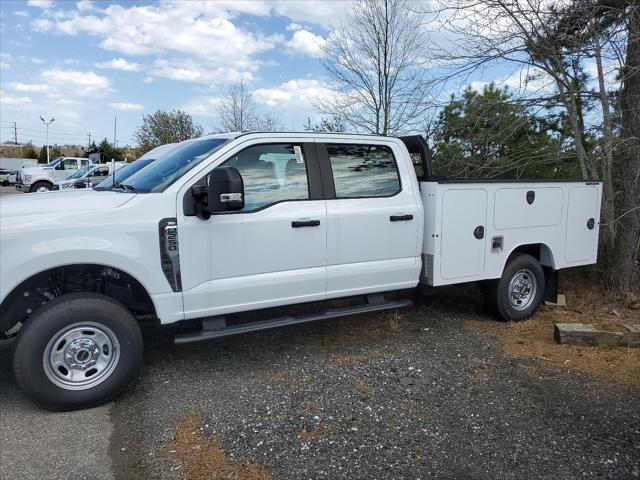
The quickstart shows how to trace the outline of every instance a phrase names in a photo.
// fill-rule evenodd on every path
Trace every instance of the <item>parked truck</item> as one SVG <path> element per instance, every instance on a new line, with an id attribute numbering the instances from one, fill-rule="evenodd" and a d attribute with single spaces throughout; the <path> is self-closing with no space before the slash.
<path id="1" fill-rule="evenodd" d="M 600 182 L 449 180 L 434 178 L 426 142 L 420 137 L 393 138 L 380 136 L 307 133 L 249 133 L 208 136 L 185 142 L 106 192 L 61 192 L 46 199 L 20 196 L 2 198 L 0 241 L 0 331 L 17 331 L 13 364 L 16 379 L 27 396 L 46 409 L 59 410 L 81 408 L 105 402 L 123 389 L 135 377 L 142 360 L 143 343 L 140 326 L 146 322 L 176 327 L 175 343 L 195 342 L 313 321 L 411 306 L 411 291 L 467 282 L 481 282 L 489 308 L 500 320 L 515 321 L 530 317 L 544 298 L 554 298 L 558 270 L 596 262 L 601 193 Z"/>
<path id="2" fill-rule="evenodd" d="M 66 179 L 82 168 L 94 164 L 93 160 L 87 158 L 73 157 L 58 157 L 46 165 L 29 167 L 25 167 L 18 171 L 15 186 L 16 190 L 27 193 L 34 192 L 46 192 L 52 190 L 55 182 Z"/>

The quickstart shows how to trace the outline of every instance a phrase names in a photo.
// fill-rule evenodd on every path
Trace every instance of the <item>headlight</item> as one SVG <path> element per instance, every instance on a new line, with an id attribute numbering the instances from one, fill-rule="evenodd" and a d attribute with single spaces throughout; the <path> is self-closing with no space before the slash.
<path id="1" fill-rule="evenodd" d="M 32 177 L 31 175 L 26 175 L 25 174 L 24 179 L 26 183 L 31 183 Z"/>

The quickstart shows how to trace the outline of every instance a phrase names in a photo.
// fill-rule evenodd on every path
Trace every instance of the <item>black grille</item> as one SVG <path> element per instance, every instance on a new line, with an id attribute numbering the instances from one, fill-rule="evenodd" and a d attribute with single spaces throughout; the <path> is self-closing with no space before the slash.
<path id="1" fill-rule="evenodd" d="M 159 223 L 159 239 L 160 247 L 161 267 L 164 274 L 173 291 L 177 292 L 182 290 L 181 281 L 178 242 L 177 218 L 164 218 Z"/>

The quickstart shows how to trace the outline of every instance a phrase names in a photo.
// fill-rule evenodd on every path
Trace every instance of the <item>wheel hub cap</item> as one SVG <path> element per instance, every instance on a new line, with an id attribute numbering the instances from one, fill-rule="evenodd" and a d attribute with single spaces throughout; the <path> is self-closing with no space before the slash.
<path id="1" fill-rule="evenodd" d="M 529 307 L 535 299 L 537 291 L 537 283 L 536 278 L 532 271 L 525 269 L 521 269 L 511 279 L 509 287 L 509 300 L 512 307 L 517 310 L 523 310 Z"/>
<path id="2" fill-rule="evenodd" d="M 70 368 L 84 370 L 96 364 L 100 353 L 100 349 L 95 341 L 87 338 L 82 338 L 73 341 L 65 350 L 64 355 L 64 362 Z"/>
<path id="3" fill-rule="evenodd" d="M 50 381 L 59 387 L 68 390 L 84 390 L 94 387 L 107 379 L 114 371 L 118 363 L 120 354 L 118 340 L 113 331 L 104 325 L 92 322 L 83 322 L 71 325 L 55 334 L 48 343 L 43 355 L 43 364 L 45 373 Z"/>

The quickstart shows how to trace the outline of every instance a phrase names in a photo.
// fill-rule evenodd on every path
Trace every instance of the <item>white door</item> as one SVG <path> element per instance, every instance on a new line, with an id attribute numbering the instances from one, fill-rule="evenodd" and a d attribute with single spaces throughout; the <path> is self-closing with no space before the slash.
<path id="1" fill-rule="evenodd" d="M 441 256 L 440 263 L 441 276 L 445 279 L 449 279 L 469 277 L 480 275 L 484 272 L 485 264 L 486 240 L 487 192 L 483 189 L 449 189 L 444 191 L 442 198 Z"/>
<path id="2" fill-rule="evenodd" d="M 597 218 L 598 206 L 598 190 L 596 186 L 583 186 L 579 187 L 572 187 L 569 191 L 569 197 L 565 251 L 565 258 L 567 262 L 574 262 L 585 261 L 595 259 L 599 225 L 599 219 Z"/>
<path id="3" fill-rule="evenodd" d="M 315 161 L 315 151 L 307 153 L 308 148 L 301 143 L 256 144 L 231 155 L 222 165 L 236 167 L 243 177 L 245 192 L 245 207 L 242 211 L 213 215 L 207 220 L 191 216 L 181 218 L 179 222 L 180 254 L 185 318 L 193 318 L 324 299 L 325 294 L 326 272 L 326 209 L 320 191 L 311 196 L 307 166 L 309 161 Z"/>
<path id="4" fill-rule="evenodd" d="M 66 179 L 78 170 L 78 160 L 74 158 L 65 158 L 51 171 L 54 177 L 58 179 Z"/>
<path id="5" fill-rule="evenodd" d="M 319 161 L 326 162 L 328 173 L 322 180 L 335 186 L 335 192 L 329 192 L 327 202 L 327 297 L 337 297 L 404 288 L 414 286 L 417 279 L 420 250 L 418 243 L 418 232 L 421 227 L 421 214 L 407 171 L 401 175 L 393 151 L 389 146 L 363 143 L 328 143 L 318 145 Z"/>

